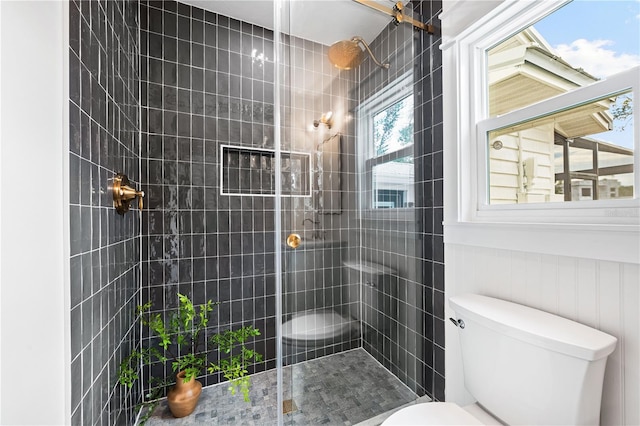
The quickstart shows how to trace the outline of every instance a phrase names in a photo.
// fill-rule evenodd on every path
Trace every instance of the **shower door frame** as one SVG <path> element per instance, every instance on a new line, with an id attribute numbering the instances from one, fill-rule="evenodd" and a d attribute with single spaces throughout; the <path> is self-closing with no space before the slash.
<path id="1" fill-rule="evenodd" d="M 283 5 L 288 0 L 274 0 L 274 64 L 274 138 L 275 179 L 274 230 L 276 285 L 275 293 L 276 301 L 275 315 L 276 333 L 276 375 L 277 385 L 276 408 L 278 425 L 284 425 L 283 404 L 283 394 L 284 390 L 283 377 L 282 317 L 283 313 L 283 277 L 282 246 L 281 242 L 283 213 L 281 203 L 282 197 L 281 152 L 282 139 L 281 124 L 282 103 L 281 96 L 281 87 L 283 80 L 282 76 L 283 70 L 281 66 L 283 62 L 280 40 L 281 36 Z"/>

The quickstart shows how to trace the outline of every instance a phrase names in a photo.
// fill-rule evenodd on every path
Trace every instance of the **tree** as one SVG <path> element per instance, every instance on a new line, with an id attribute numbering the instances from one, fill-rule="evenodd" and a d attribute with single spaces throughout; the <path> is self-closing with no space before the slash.
<path id="1" fill-rule="evenodd" d="M 617 121 L 616 130 L 620 131 L 624 131 L 627 125 L 632 122 L 633 110 L 633 103 L 632 99 L 629 94 L 625 94 L 618 97 L 613 105 L 611 106 L 610 111 L 614 119 L 614 123 Z"/>
<path id="2" fill-rule="evenodd" d="M 376 156 L 384 154 L 390 151 L 389 143 L 392 137 L 398 138 L 395 145 L 400 147 L 413 144 L 413 121 L 411 120 L 405 124 L 403 128 L 398 128 L 399 122 L 406 122 L 403 120 L 399 120 L 401 113 L 407 113 L 407 110 L 412 111 L 412 103 L 410 97 L 405 99 L 392 105 L 385 110 L 377 114 L 374 118 L 374 151 Z"/>
<path id="3" fill-rule="evenodd" d="M 374 145 L 375 155 L 382 155 L 388 151 L 388 141 L 398 118 L 402 103 L 398 102 L 385 110 L 377 114 L 374 118 L 374 139 L 375 143 Z"/>

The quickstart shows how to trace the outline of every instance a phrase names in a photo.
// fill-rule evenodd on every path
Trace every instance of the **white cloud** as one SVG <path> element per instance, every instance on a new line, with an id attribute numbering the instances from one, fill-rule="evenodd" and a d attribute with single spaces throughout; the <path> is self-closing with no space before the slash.
<path id="1" fill-rule="evenodd" d="M 640 65 L 640 56 L 624 53 L 618 53 L 610 48 L 615 44 L 610 40 L 594 40 L 578 39 L 569 44 L 561 44 L 555 47 L 556 54 L 574 67 L 583 69 L 587 72 L 597 77 L 602 78 L 628 69 L 635 66 Z"/>

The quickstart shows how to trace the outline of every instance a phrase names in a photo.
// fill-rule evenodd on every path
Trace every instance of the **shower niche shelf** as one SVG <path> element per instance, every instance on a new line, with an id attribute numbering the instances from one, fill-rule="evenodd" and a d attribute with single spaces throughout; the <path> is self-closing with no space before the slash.
<path id="1" fill-rule="evenodd" d="M 221 165 L 220 169 L 221 195 L 250 196 L 276 196 L 275 178 L 276 158 L 276 152 L 272 149 L 256 148 L 228 145 L 221 145 Z M 281 151 L 281 176 L 282 196 L 288 196 L 311 197 L 311 154 L 289 151 Z"/>
<path id="2" fill-rule="evenodd" d="M 393 269 L 383 265 L 378 264 L 373 262 L 363 261 L 359 261 L 343 261 L 343 265 L 349 269 L 366 274 L 371 275 L 395 275 L 397 272 Z"/>

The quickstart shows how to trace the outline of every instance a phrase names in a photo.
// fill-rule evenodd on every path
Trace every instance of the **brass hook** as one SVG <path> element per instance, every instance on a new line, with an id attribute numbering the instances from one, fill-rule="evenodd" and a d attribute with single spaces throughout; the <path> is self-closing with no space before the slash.
<path id="1" fill-rule="evenodd" d="M 130 202 L 138 196 L 138 207 L 140 211 L 143 209 L 143 203 L 144 191 L 137 191 L 133 188 L 129 186 L 129 182 L 126 175 L 119 173 L 114 177 L 112 190 L 114 203 L 117 212 L 122 215 L 128 211 L 130 207 Z"/>

